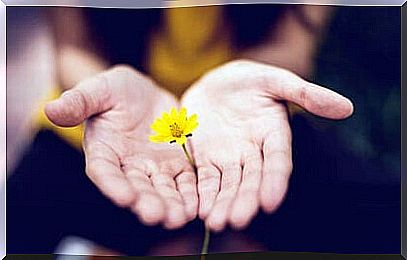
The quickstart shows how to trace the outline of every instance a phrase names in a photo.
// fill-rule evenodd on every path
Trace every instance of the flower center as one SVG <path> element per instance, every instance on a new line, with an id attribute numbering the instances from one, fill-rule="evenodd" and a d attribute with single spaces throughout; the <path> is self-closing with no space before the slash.
<path id="1" fill-rule="evenodd" d="M 173 137 L 179 138 L 181 137 L 183 133 L 183 129 L 181 129 L 181 128 L 176 122 L 174 123 L 169 126 L 170 128 L 171 133 Z"/>

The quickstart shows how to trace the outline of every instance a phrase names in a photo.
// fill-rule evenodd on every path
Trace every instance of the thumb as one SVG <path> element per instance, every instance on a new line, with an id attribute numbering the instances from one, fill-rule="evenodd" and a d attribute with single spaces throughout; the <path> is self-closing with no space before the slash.
<path id="1" fill-rule="evenodd" d="M 295 74 L 288 71 L 280 71 L 276 74 L 275 71 L 269 70 L 269 73 L 265 73 L 269 88 L 268 89 L 270 95 L 278 99 L 289 101 L 293 102 L 307 110 L 307 111 L 319 116 L 331 119 L 343 119 L 349 117 L 353 112 L 353 104 L 349 99 L 329 89 L 306 81 Z M 278 78 L 276 81 L 276 75 Z"/>
<path id="2" fill-rule="evenodd" d="M 106 111 L 111 108 L 110 96 L 110 90 L 108 87 L 103 75 L 102 74 L 93 78 L 83 81 L 73 88 L 65 92 L 57 99 L 46 104 L 45 109 L 45 113 L 50 121 L 59 126 L 65 127 L 69 127 L 78 125 L 91 116 Z"/>

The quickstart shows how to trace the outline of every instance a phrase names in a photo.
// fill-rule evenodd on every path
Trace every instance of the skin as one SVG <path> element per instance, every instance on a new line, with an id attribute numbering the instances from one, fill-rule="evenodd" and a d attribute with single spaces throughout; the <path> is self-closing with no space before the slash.
<path id="1" fill-rule="evenodd" d="M 260 206 L 267 214 L 275 211 L 282 202 L 287 190 L 292 168 L 291 134 L 285 101 L 290 101 L 319 116 L 331 119 L 343 119 L 351 115 L 353 111 L 352 103 L 346 98 L 326 88 L 305 81 L 292 72 L 276 67 L 250 61 L 241 60 L 229 63 L 211 71 L 193 85 L 183 98 L 183 105 L 187 107 L 191 113 L 197 113 L 200 118 L 200 125 L 192 140 L 193 153 L 197 164 L 198 175 L 199 215 L 212 231 L 222 231 L 229 222 L 236 229 L 245 228 L 256 214 Z"/>
<path id="2" fill-rule="evenodd" d="M 86 120 L 84 147 L 87 164 L 86 173 L 105 195 L 118 205 L 131 208 L 143 223 L 150 225 L 162 223 L 166 228 L 177 228 L 199 215 L 213 231 L 220 231 L 228 224 L 237 229 L 245 228 L 260 208 L 270 213 L 276 210 L 284 198 L 292 168 L 291 151 L 291 133 L 285 101 L 291 101 L 319 116 L 334 119 L 343 119 L 352 114 L 353 108 L 349 100 L 329 90 L 305 81 L 295 74 L 307 77 L 312 73 L 313 61 L 332 9 L 327 6 L 304 7 L 305 13 L 313 24 L 321 29 L 319 34 L 315 35 L 307 31 L 291 13 L 286 14 L 274 29 L 274 37 L 266 40 L 261 44 L 237 54 L 238 58 L 249 59 L 235 61 L 216 68 L 194 83 L 182 98 L 181 103 L 188 108 L 189 113 L 198 113 L 200 124 L 189 145 L 198 166 L 197 180 L 180 148 L 176 146 L 153 144 L 148 141 L 149 125 L 162 112 L 179 105 L 176 99 L 145 76 L 130 68 L 121 66 L 108 70 L 107 62 L 94 46 L 87 45 L 93 42 L 86 30 L 87 26 L 79 9 L 58 9 L 53 16 L 58 53 L 58 71 L 61 88 L 69 89 L 63 96 L 46 107 L 46 113 L 51 121 L 60 126 L 74 126 Z M 76 23 L 66 23 L 65 18 Z"/>
<path id="3" fill-rule="evenodd" d="M 192 113 L 198 113 L 200 125 L 189 143 L 197 166 L 197 180 L 180 147 L 148 142 L 149 125 L 160 113 L 178 105 L 177 100 L 145 76 L 127 66 L 118 66 L 80 83 L 46 106 L 45 112 L 51 121 L 60 126 L 75 126 L 86 120 L 84 147 L 86 159 L 86 173 L 99 189 L 117 205 L 131 208 L 144 224 L 150 225 L 162 223 L 166 228 L 178 228 L 195 218 L 199 207 L 199 215 L 213 231 L 221 231 L 229 222 L 236 230 L 246 227 L 260 208 L 269 213 L 276 210 L 285 197 L 292 168 L 291 151 L 291 133 L 284 101 L 290 101 L 317 115 L 332 119 L 344 119 L 353 113 L 352 102 L 337 93 L 305 81 L 293 73 L 280 68 L 250 61 L 241 60 L 229 63 L 213 70 L 193 85 L 183 98 L 181 103 Z"/>
<path id="4" fill-rule="evenodd" d="M 169 229 L 181 227 L 187 222 L 195 218 L 197 213 L 197 199 L 195 174 L 180 148 L 173 145 L 151 143 L 148 139 L 151 122 L 163 112 L 178 104 L 172 95 L 156 86 L 155 83 L 140 73 L 126 66 L 117 66 L 90 79 L 83 81 L 64 93 L 60 98 L 48 104 L 45 109 L 46 114 L 51 121 L 57 125 L 65 127 L 78 125 L 86 120 L 86 124 L 83 148 L 86 156 L 86 173 L 99 189 L 117 205 L 130 208 L 139 218 L 146 225 L 162 224 Z"/>

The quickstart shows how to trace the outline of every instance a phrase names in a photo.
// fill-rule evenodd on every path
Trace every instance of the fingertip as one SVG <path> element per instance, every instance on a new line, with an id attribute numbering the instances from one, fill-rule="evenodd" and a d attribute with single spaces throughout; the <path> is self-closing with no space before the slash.
<path id="1" fill-rule="evenodd" d="M 127 207 L 131 205 L 134 201 L 135 197 L 133 193 L 132 193 L 130 189 L 123 188 L 121 191 L 117 191 L 117 192 L 113 194 L 112 199 L 114 203 L 120 207 Z"/>
<path id="2" fill-rule="evenodd" d="M 209 216 L 205 222 L 206 226 L 212 231 L 216 233 L 218 233 L 225 229 L 226 223 L 226 221 L 216 217 L 212 215 L 210 216 Z"/>
<path id="3" fill-rule="evenodd" d="M 180 207 L 172 205 L 170 209 L 168 209 L 167 217 L 165 222 L 164 223 L 164 227 L 167 229 L 176 229 L 181 227 L 186 224 L 187 220 L 187 217 L 182 208 L 183 207 Z"/>
<path id="4" fill-rule="evenodd" d="M 132 211 L 139 216 L 140 221 L 146 225 L 155 225 L 163 221 L 165 213 L 164 208 L 163 202 L 156 196 L 152 195 L 142 195 L 144 196 L 140 197 L 138 202 L 133 206 Z"/>
<path id="5" fill-rule="evenodd" d="M 269 214 L 274 213 L 278 208 L 284 200 L 285 192 L 280 192 L 276 189 L 270 188 L 272 189 L 267 189 L 263 188 L 260 193 L 260 201 L 263 211 Z"/>
<path id="6" fill-rule="evenodd" d="M 258 199 L 256 196 L 252 196 L 248 195 L 248 196 L 238 198 L 235 202 L 232 209 L 230 214 L 229 221 L 231 225 L 234 229 L 240 230 L 243 229 L 248 226 L 251 220 L 256 214 L 258 212 L 259 204 Z"/>
<path id="7" fill-rule="evenodd" d="M 225 227 L 228 221 L 229 213 L 230 213 L 228 209 L 229 208 L 227 203 L 220 203 L 218 202 L 213 208 L 207 218 L 206 221 L 207 226 L 212 230 L 216 232 L 218 232 L 222 231 Z"/>
<path id="8" fill-rule="evenodd" d="M 235 219 L 231 219 L 230 224 L 233 229 L 238 231 L 243 230 L 248 226 L 250 222 L 249 219 L 245 218 L 233 218 Z"/>
<path id="9" fill-rule="evenodd" d="M 239 230 L 243 229 L 247 226 L 249 222 L 249 218 L 246 216 L 242 214 L 237 213 L 237 211 L 233 209 L 229 221 L 233 229 Z"/>
<path id="10" fill-rule="evenodd" d="M 345 98 L 346 102 L 348 103 L 347 105 L 347 109 L 345 109 L 345 112 L 343 118 L 346 118 L 352 115 L 354 111 L 354 106 L 351 100 L 347 98 Z"/>
<path id="11" fill-rule="evenodd" d="M 200 206 L 198 212 L 199 218 L 203 220 L 205 220 L 208 216 L 212 207 L 213 206 L 208 205 L 208 203 L 202 203 L 202 201 L 200 201 Z M 213 204 L 212 202 L 211 204 Z"/>
<path id="12" fill-rule="evenodd" d="M 262 199 L 261 202 L 261 207 L 264 212 L 268 214 L 274 213 L 278 207 L 279 206 L 275 203 L 271 201 L 266 199 Z"/>
<path id="13" fill-rule="evenodd" d="M 208 214 L 206 214 L 208 213 L 201 210 L 198 211 L 198 216 L 201 220 L 205 220 Z"/>
<path id="14" fill-rule="evenodd" d="M 186 206 L 185 212 L 187 217 L 188 221 L 190 221 L 196 218 L 198 213 L 198 211 L 197 202 L 193 204 L 196 204 L 194 205 Z"/>
<path id="15" fill-rule="evenodd" d="M 328 88 L 317 85 L 312 83 L 306 82 L 306 87 L 301 88 L 302 91 L 299 91 L 300 100 L 303 101 L 298 103 L 305 108 L 310 112 L 319 116 L 331 119 L 336 120 L 344 119 L 352 115 L 353 111 L 353 104 L 349 99 L 342 95 Z"/>
<path id="16" fill-rule="evenodd" d="M 58 105 L 58 100 L 53 100 L 55 101 L 51 101 L 45 104 L 44 110 L 45 114 L 50 121 L 55 124 L 57 124 Z"/>
<path id="17" fill-rule="evenodd" d="M 201 196 L 199 200 L 199 207 L 198 211 L 199 217 L 200 219 L 204 220 L 207 218 L 213 207 L 216 196 L 215 194 L 213 197 L 214 198 L 208 198 L 205 196 Z"/>
<path id="18" fill-rule="evenodd" d="M 62 100 L 65 97 L 60 97 L 59 99 L 51 101 L 45 105 L 44 111 L 49 120 L 54 124 L 63 127 L 72 127 L 77 125 L 81 123 L 85 120 L 84 114 L 81 107 L 74 106 L 69 102 Z"/>
<path id="19" fill-rule="evenodd" d="M 164 228 L 170 230 L 178 229 L 182 227 L 186 224 L 186 221 L 172 221 L 170 222 L 165 222 L 164 224 Z"/>
<path id="20" fill-rule="evenodd" d="M 353 103 L 347 98 L 341 95 L 336 93 L 337 97 L 338 96 L 336 104 L 333 103 L 332 108 L 330 109 L 325 110 L 328 118 L 339 120 L 347 118 L 353 114 L 354 108 Z"/>

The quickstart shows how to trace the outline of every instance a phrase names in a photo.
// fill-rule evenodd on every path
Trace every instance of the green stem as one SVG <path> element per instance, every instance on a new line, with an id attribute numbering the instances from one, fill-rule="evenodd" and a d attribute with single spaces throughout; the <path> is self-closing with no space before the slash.
<path id="1" fill-rule="evenodd" d="M 185 144 L 182 144 L 182 147 L 185 154 L 189 162 L 194 169 L 195 170 L 196 170 L 196 166 L 194 161 L 190 155 L 187 149 Z"/>
<path id="2" fill-rule="evenodd" d="M 210 230 L 205 225 L 205 232 L 204 239 L 201 251 L 201 255 L 203 255 L 201 259 L 205 259 L 205 255 L 209 252 L 208 251 L 210 236 Z M 194 160 L 193 159 L 190 155 L 187 149 L 185 144 L 182 144 L 182 147 L 185 154 L 189 162 L 194 169 L 195 173 L 197 170 L 196 165 Z"/>
<path id="3" fill-rule="evenodd" d="M 205 255 L 209 252 L 208 251 L 210 236 L 210 232 L 209 228 L 205 226 L 205 234 L 202 248 L 201 253 L 201 255 Z"/>

